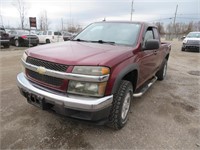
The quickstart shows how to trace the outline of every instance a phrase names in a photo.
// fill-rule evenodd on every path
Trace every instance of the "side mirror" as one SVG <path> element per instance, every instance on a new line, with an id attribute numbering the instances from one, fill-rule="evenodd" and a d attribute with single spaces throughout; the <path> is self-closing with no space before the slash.
<path id="1" fill-rule="evenodd" d="M 186 36 L 184 36 L 180 38 L 182 39 L 182 40 L 186 38 Z"/>
<path id="2" fill-rule="evenodd" d="M 156 39 L 150 39 L 146 41 L 145 44 L 145 48 L 143 49 L 148 50 L 159 49 L 160 45 L 159 47 L 160 44 L 160 41 Z"/>

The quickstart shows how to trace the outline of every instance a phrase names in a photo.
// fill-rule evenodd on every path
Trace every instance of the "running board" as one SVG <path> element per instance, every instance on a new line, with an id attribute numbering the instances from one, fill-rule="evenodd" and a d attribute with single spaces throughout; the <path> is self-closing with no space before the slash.
<path id="1" fill-rule="evenodd" d="M 140 97 L 153 85 L 157 79 L 156 75 L 155 77 L 153 77 L 147 85 L 141 89 L 139 93 L 135 93 L 134 92 L 133 97 Z"/>

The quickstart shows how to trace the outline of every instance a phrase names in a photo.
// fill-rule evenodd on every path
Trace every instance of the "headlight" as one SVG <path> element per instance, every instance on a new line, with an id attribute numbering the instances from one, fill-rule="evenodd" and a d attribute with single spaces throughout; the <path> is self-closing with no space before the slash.
<path id="1" fill-rule="evenodd" d="M 73 80 L 69 81 L 68 90 L 67 92 L 72 94 L 76 94 L 90 96 L 95 96 L 99 97 L 104 96 L 104 94 L 107 82 L 99 83 L 92 83 L 77 81 L 71 81 Z"/>
<path id="2" fill-rule="evenodd" d="M 110 73 L 110 69 L 106 67 L 102 67 L 90 66 L 75 66 L 72 72 L 73 73 L 78 74 L 91 75 L 98 76 L 105 75 Z"/>
<path id="3" fill-rule="evenodd" d="M 24 52 L 22 58 L 26 63 L 27 56 L 28 57 L 26 53 L 27 52 Z"/>
<path id="4" fill-rule="evenodd" d="M 184 39 L 183 42 L 183 44 L 187 43 L 187 39 Z"/>
<path id="5" fill-rule="evenodd" d="M 88 96 L 93 96 L 100 97 L 104 96 L 105 90 L 107 83 L 108 82 L 95 83 L 97 82 L 92 82 L 78 81 L 70 80 L 68 85 L 68 89 L 67 92 L 73 94 L 83 95 Z M 93 76 L 97 76 L 108 75 L 110 73 L 110 69 L 108 67 L 94 66 L 75 66 L 72 71 L 72 73 L 76 74 L 80 74 Z"/>

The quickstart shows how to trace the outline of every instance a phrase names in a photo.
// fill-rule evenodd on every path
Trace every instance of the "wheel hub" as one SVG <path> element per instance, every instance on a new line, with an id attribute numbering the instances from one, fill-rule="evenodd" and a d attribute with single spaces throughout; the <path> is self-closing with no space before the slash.
<path id="1" fill-rule="evenodd" d="M 121 118 L 124 119 L 125 119 L 128 113 L 130 106 L 131 99 L 130 92 L 126 94 L 128 95 L 125 96 L 124 102 L 122 108 Z"/>
<path id="2" fill-rule="evenodd" d="M 165 64 L 163 72 L 163 77 L 167 76 L 166 75 L 167 68 L 167 64 Z"/>

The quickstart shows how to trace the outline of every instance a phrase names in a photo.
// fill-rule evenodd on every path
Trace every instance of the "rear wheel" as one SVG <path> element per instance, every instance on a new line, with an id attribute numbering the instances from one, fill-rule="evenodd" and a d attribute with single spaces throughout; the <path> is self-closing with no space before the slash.
<path id="1" fill-rule="evenodd" d="M 46 39 L 46 43 L 50 43 L 50 40 L 48 39 Z"/>
<path id="2" fill-rule="evenodd" d="M 111 110 L 109 117 L 109 121 L 108 125 L 113 128 L 116 129 L 121 129 L 127 123 L 129 111 L 130 110 L 131 102 L 133 98 L 133 88 L 131 82 L 124 80 L 122 80 L 121 84 L 117 92 L 117 93 L 114 94 L 113 102 Z"/>
<path id="3" fill-rule="evenodd" d="M 18 47 L 20 46 L 20 44 L 18 40 L 16 38 L 15 42 L 15 46 Z"/>
<path id="4" fill-rule="evenodd" d="M 158 72 L 157 71 L 156 76 L 159 78 L 157 79 L 161 81 L 162 79 L 163 81 L 166 76 L 167 66 L 167 59 L 164 59 L 162 66 Z"/>
<path id="5" fill-rule="evenodd" d="M 10 46 L 10 44 L 4 44 L 4 46 L 3 44 L 4 48 L 9 48 Z"/>

